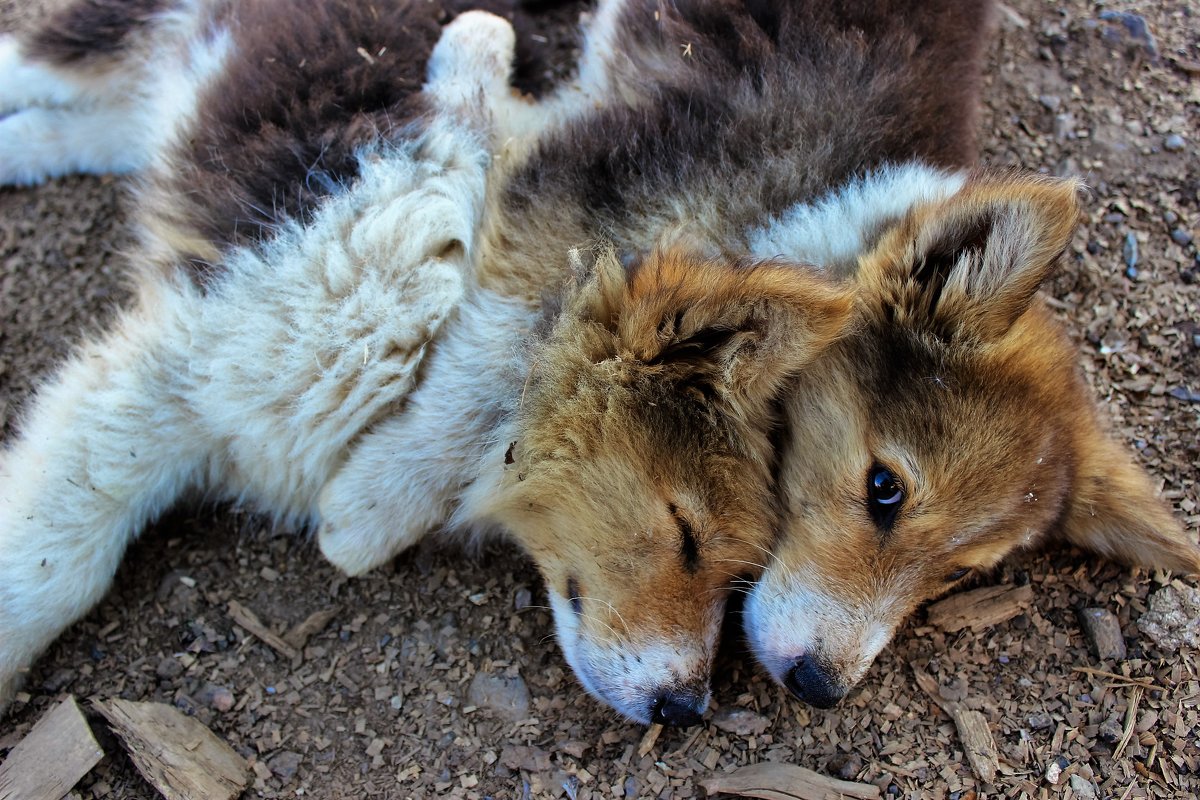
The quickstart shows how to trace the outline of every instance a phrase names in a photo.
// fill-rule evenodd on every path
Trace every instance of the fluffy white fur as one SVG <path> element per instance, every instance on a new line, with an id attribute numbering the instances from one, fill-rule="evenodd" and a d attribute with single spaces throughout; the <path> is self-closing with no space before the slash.
<path id="1" fill-rule="evenodd" d="M 850 276 L 857 265 L 857 257 L 868 250 L 873 236 L 917 205 L 946 199 L 959 191 L 967 179 L 965 173 L 943 171 L 915 162 L 878 169 L 816 200 L 795 205 L 765 224 L 750 231 L 747 236 L 750 254 L 761 259 L 781 256 L 791 260 L 815 265 L 841 276 Z"/>
<path id="2" fill-rule="evenodd" d="M 508 26 L 498 19 L 473 15 L 446 33 L 431 69 L 430 94 L 446 98 L 446 108 L 426 130 L 400 149 L 380 148 L 363 153 L 360 178 L 345 193 L 330 200 L 308 225 L 288 224 L 264 249 L 233 251 L 228 260 L 229 275 L 205 295 L 182 279 L 142 280 L 137 302 L 105 339 L 88 344 L 40 390 L 18 438 L 0 458 L 0 700 L 9 698 L 20 673 L 60 631 L 97 602 L 107 588 L 130 538 L 189 488 L 198 487 L 247 501 L 292 522 L 316 519 L 316 497 L 341 499 L 337 487 L 361 482 L 354 445 L 371 424 L 396 411 L 414 386 L 417 368 L 470 281 L 489 157 L 486 112 L 463 104 L 478 101 L 479 87 L 496 84 L 495 65 L 509 63 L 513 41 Z M 328 547 L 332 560 L 352 572 L 361 571 L 362 556 Z"/>

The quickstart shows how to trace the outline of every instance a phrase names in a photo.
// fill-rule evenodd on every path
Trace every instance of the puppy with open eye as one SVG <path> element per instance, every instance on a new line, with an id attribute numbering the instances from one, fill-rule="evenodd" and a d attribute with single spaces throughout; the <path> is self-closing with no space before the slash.
<path id="1" fill-rule="evenodd" d="M 987 1 L 772 2 L 601 3 L 587 41 L 576 92 L 599 109 L 538 139 L 534 154 L 510 181 L 507 191 L 531 208 L 548 191 L 566 213 L 584 215 L 626 247 L 676 237 L 731 264 L 740 259 L 786 258 L 797 276 L 820 272 L 855 292 L 855 310 L 845 334 L 807 362 L 781 393 L 774 495 L 779 503 L 769 558 L 747 601 L 744 622 L 753 650 L 772 676 L 802 699 L 824 708 L 843 698 L 915 607 L 1018 550 L 1054 537 L 1129 564 L 1200 572 L 1200 551 L 1105 426 L 1076 364 L 1075 346 L 1036 294 L 1070 243 L 1079 215 L 1075 182 L 974 168 L 981 64 L 992 4 Z M 519 109 L 498 116 L 520 130 L 532 127 Z"/>

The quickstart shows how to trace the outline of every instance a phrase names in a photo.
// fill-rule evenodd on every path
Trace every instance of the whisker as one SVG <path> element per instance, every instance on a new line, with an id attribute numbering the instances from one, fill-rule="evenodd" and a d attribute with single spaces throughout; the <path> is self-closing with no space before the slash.
<path id="1" fill-rule="evenodd" d="M 715 559 L 719 562 L 738 563 L 754 567 L 763 571 L 765 571 L 769 568 L 765 565 L 760 563 L 738 559 Z"/>

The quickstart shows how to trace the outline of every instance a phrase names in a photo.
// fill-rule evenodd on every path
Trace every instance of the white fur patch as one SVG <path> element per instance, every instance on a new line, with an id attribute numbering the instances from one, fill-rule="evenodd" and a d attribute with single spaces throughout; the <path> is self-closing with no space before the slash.
<path id="1" fill-rule="evenodd" d="M 771 567 L 751 591 L 745 606 L 745 628 L 754 655 L 775 680 L 781 683 L 798 658 L 817 656 L 837 666 L 837 679 L 845 686 L 852 686 L 861 678 L 880 651 L 885 647 L 904 615 L 894 609 L 905 607 L 896 599 L 904 596 L 902 585 L 879 591 L 868 603 L 861 598 L 838 598 L 830 589 L 836 589 L 836 582 L 804 570 L 788 571 Z"/>
<path id="2" fill-rule="evenodd" d="M 965 183 L 966 173 L 943 171 L 916 162 L 882 168 L 848 183 L 829 194 L 812 201 L 796 204 L 763 226 L 751 230 L 747 236 L 751 254 L 758 259 L 781 257 L 826 269 L 836 275 L 849 275 L 856 266 L 857 258 L 868 250 L 872 238 L 889 222 L 900 218 L 916 205 L 947 198 L 958 192 Z"/>
<path id="3" fill-rule="evenodd" d="M 586 618 L 588 600 L 584 600 L 584 616 L 575 613 L 569 600 L 550 588 L 548 593 L 555 620 L 558 641 L 566 659 L 585 689 L 592 695 L 640 725 L 650 723 L 657 698 L 675 683 L 701 675 L 707 679 L 719 632 L 722 607 L 713 608 L 711 621 L 702 641 L 671 640 L 665 636 L 655 640 L 634 642 L 626 641 L 602 621 Z M 710 698 L 708 691 L 696 704 L 696 711 L 702 714 Z M 580 620 L 592 622 L 593 631 L 586 631 Z"/>

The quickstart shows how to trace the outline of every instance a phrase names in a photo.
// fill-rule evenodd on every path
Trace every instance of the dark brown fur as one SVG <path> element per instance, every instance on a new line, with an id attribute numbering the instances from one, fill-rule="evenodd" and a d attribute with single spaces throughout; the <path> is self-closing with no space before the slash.
<path id="1" fill-rule="evenodd" d="M 568 209 L 578 227 L 614 236 L 621 247 L 645 248 L 645 225 L 704 224 L 709 220 L 679 219 L 672 210 L 681 197 L 720 198 L 720 226 L 744 226 L 823 192 L 884 163 L 920 159 L 935 166 L 960 167 L 974 163 L 980 65 L 991 3 L 985 1 L 955 2 L 752 3 L 688 0 L 667 4 L 633 2 L 624 13 L 620 41 L 648 100 L 637 108 L 616 107 L 585 118 L 546 142 L 509 184 L 506 202 L 518 215 L 540 206 L 564 209 L 552 223 L 560 227 Z"/>
<path id="2" fill-rule="evenodd" d="M 220 249 L 259 240 L 286 219 L 304 220 L 324 198 L 357 176 L 357 150 L 370 141 L 394 137 L 423 112 L 419 90 L 424 81 L 425 65 L 439 34 L 437 6 L 417 0 L 381 5 L 354 1 L 297 5 L 293 0 L 265 0 L 241 5 L 232 24 L 236 45 L 223 75 L 200 98 L 194 134 L 165 192 L 179 198 L 180 224 Z M 194 263 L 203 271 L 212 268 L 203 260 Z"/>
<path id="3" fill-rule="evenodd" d="M 41 23 L 28 41 L 27 54 L 33 59 L 59 65 L 82 65 L 117 56 L 126 48 L 138 31 L 149 25 L 156 16 L 172 6 L 176 0 L 81 0 L 70 4 Z"/>
<path id="4" fill-rule="evenodd" d="M 258 241 L 287 219 L 306 220 L 324 198 L 356 178 L 358 152 L 366 144 L 404 138 L 428 110 L 420 91 L 429 57 L 443 25 L 463 10 L 479 5 L 514 22 L 519 33 L 517 70 L 529 86 L 537 86 L 544 55 L 532 37 L 533 20 L 510 0 L 436 3 L 425 0 L 387 0 L 373 3 L 344 0 L 309 4 L 288 0 L 260 0 L 239 5 L 229 21 L 236 45 L 222 75 L 200 98 L 193 133 L 160 191 L 172 201 L 149 209 L 183 240 L 201 244 L 184 262 L 202 287 L 220 274 L 219 259 L 212 256 L 228 248 Z"/>

